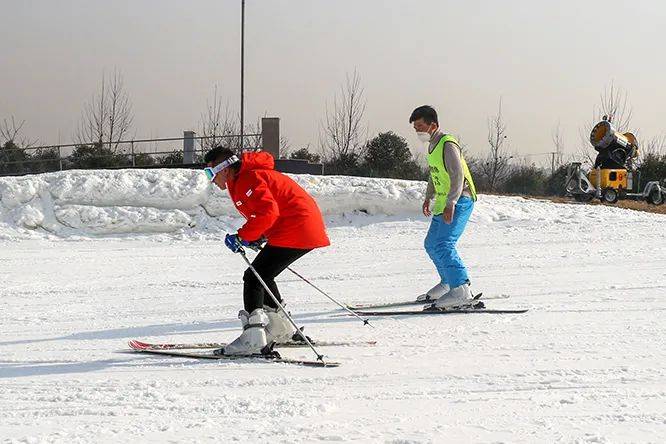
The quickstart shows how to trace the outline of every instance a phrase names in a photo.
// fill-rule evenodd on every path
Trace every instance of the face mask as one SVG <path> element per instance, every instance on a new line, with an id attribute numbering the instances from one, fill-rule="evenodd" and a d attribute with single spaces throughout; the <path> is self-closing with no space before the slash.
<path id="1" fill-rule="evenodd" d="M 416 132 L 417 136 L 420 141 L 425 143 L 430 141 L 431 135 L 427 132 Z"/>

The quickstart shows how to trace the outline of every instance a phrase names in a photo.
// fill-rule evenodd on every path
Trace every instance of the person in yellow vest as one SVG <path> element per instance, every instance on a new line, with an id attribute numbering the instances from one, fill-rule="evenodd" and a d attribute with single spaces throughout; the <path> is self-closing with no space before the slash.
<path id="1" fill-rule="evenodd" d="M 426 251 L 436 267 L 440 280 L 432 289 L 416 299 L 425 303 L 434 301 L 434 306 L 441 309 L 464 308 L 472 305 L 473 297 L 467 270 L 456 249 L 456 243 L 463 233 L 477 198 L 475 186 L 470 172 L 457 141 L 453 136 L 444 133 L 440 130 L 436 111 L 430 106 L 425 105 L 417 108 L 412 112 L 409 120 L 421 141 L 428 144 L 428 153 L 427 157 L 430 174 L 423 207 L 424 216 L 433 217 L 424 244 Z M 431 202 L 434 197 L 434 205 L 431 209 Z"/>

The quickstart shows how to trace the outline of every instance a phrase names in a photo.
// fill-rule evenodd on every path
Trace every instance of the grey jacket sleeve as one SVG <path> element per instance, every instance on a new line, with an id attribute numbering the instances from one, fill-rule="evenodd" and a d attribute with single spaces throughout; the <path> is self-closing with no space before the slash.
<path id="1" fill-rule="evenodd" d="M 444 145 L 444 160 L 445 166 L 450 178 L 450 190 L 447 199 L 446 207 L 455 206 L 463 190 L 464 180 L 464 176 L 461 159 L 460 150 L 457 144 L 450 142 L 446 142 Z"/>
<path id="2" fill-rule="evenodd" d="M 435 191 L 433 181 L 432 183 L 432 179 L 429 175 L 425 196 L 425 200 L 429 201 L 433 199 L 435 195 Z"/>

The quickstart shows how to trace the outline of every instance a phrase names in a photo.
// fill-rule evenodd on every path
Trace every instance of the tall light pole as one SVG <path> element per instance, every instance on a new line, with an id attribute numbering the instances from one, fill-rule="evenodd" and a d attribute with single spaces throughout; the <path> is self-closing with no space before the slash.
<path id="1" fill-rule="evenodd" d="M 240 151 L 242 152 L 243 148 L 244 132 L 244 27 L 245 5 L 245 0 L 241 0 L 241 86 L 240 109 Z"/>

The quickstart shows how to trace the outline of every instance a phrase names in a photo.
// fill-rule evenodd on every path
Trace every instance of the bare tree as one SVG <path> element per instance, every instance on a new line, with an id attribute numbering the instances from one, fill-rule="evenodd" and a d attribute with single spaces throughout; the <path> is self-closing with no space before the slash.
<path id="1" fill-rule="evenodd" d="M 616 129 L 621 132 L 627 132 L 631 123 L 633 110 L 628 100 L 628 93 L 620 87 L 616 87 L 612 81 L 607 88 L 600 94 L 600 103 L 597 109 L 597 122 L 603 118 L 603 116 L 607 116 L 608 120 L 612 122 Z"/>
<path id="2" fill-rule="evenodd" d="M 326 106 L 325 116 L 320 135 L 320 144 L 323 152 L 330 162 L 356 160 L 363 157 L 368 128 L 363 123 L 366 104 L 364 97 L 364 90 L 361 85 L 360 77 L 355 70 L 352 75 L 346 75 L 346 81 L 340 88 L 339 92 L 335 95 L 332 109 Z"/>
<path id="3" fill-rule="evenodd" d="M 0 136 L 3 140 L 1 144 L 2 145 L 6 144 L 8 141 L 13 143 L 15 139 L 20 132 L 26 121 L 21 121 L 18 125 L 13 116 L 11 118 L 11 127 L 7 119 L 3 119 L 2 125 L 0 125 Z"/>
<path id="4" fill-rule="evenodd" d="M 280 136 L 280 142 L 279 140 L 280 150 L 280 157 L 284 159 L 285 158 L 289 158 L 291 154 L 292 150 L 291 143 L 289 139 L 285 136 Z M 308 146 L 309 148 L 309 143 Z"/>
<path id="5" fill-rule="evenodd" d="M 458 143 L 458 145 L 463 155 L 469 154 L 468 153 L 468 147 L 467 143 L 465 143 L 461 135 L 458 134 L 454 135 L 454 136 Z"/>
<path id="6" fill-rule="evenodd" d="M 107 146 L 115 152 L 119 144 L 131 129 L 134 117 L 130 98 L 125 89 L 123 78 L 119 71 L 115 71 L 112 77 L 108 79 L 103 75 L 99 90 L 84 107 L 79 125 L 75 136 L 77 143 L 83 144 L 96 143 Z"/>
<path id="7" fill-rule="evenodd" d="M 238 134 L 239 120 L 235 118 L 233 113 L 230 109 L 228 102 L 223 106 L 222 101 L 222 97 L 218 95 L 218 89 L 215 85 L 212 103 L 207 101 L 207 110 L 201 115 L 200 124 L 200 135 L 207 138 L 200 140 L 201 149 L 205 150 L 210 149 L 220 145 L 235 149 L 240 146 L 239 142 L 227 136 Z"/>
<path id="8" fill-rule="evenodd" d="M 579 131 L 579 135 L 581 144 L 579 148 L 579 155 L 583 160 L 584 163 L 589 163 L 590 166 L 594 164 L 594 151 L 590 151 L 590 134 L 594 126 L 603 119 L 609 120 L 618 131 L 625 132 L 629 130 L 632 120 L 633 109 L 629 101 L 627 92 L 623 89 L 617 86 L 612 82 L 601 92 L 599 104 L 594 107 L 592 117 L 589 123 L 582 127 Z"/>
<path id="9" fill-rule="evenodd" d="M 239 134 L 240 132 L 240 116 L 233 113 L 229 106 L 228 102 L 223 106 L 221 97 L 216 86 L 214 92 L 212 102 L 207 102 L 207 107 L 206 112 L 202 113 L 200 121 L 200 135 L 206 138 L 200 140 L 200 145 L 202 150 L 207 150 L 219 146 L 227 147 L 235 151 L 239 151 L 241 146 Z M 244 139 L 243 148 L 247 150 L 254 150 L 261 149 L 262 145 L 262 117 L 258 117 L 255 121 L 246 124 L 244 130 Z M 288 139 L 281 135 L 280 142 L 281 152 L 288 151 L 290 146 Z M 263 117 L 265 117 L 269 114 L 265 111 Z"/>
<path id="10" fill-rule="evenodd" d="M 12 115 L 9 121 L 5 118 L 0 124 L 0 173 L 21 173 L 30 172 L 31 166 L 29 162 L 32 156 L 26 149 L 31 147 L 36 141 L 30 141 L 21 135 L 25 121 L 17 122 Z"/>
<path id="11" fill-rule="evenodd" d="M 246 125 L 244 133 L 245 135 L 245 149 L 257 149 L 262 148 L 263 144 L 262 137 L 262 118 L 258 118 L 256 122 Z M 291 144 L 288 138 L 282 135 L 281 135 L 279 140 L 280 156 L 282 158 L 287 158 L 291 149 Z M 263 117 L 269 116 L 267 112 L 265 112 Z"/>
<path id="12" fill-rule="evenodd" d="M 558 168 L 562 165 L 564 149 L 564 142 L 562 134 L 560 122 L 558 122 L 557 126 L 553 129 L 552 136 L 552 140 L 555 147 L 555 151 L 552 155 L 551 162 L 551 174 Z"/>
<path id="13" fill-rule="evenodd" d="M 594 164 L 594 150 L 591 150 L 590 139 L 590 134 L 593 126 L 600 121 L 595 117 L 597 112 L 594 112 L 591 121 L 592 123 L 579 128 L 579 137 L 578 156 L 582 162 L 584 164 L 590 167 Z"/>
<path id="14" fill-rule="evenodd" d="M 0 137 L 2 140 L 0 146 L 5 146 L 8 142 L 17 147 L 25 148 L 29 148 L 34 145 L 36 141 L 28 139 L 20 135 L 25 123 L 25 119 L 18 123 L 16 121 L 13 115 L 9 121 L 5 118 L 0 125 Z"/>
<path id="15" fill-rule="evenodd" d="M 643 145 L 641 149 L 641 153 L 643 157 L 650 156 L 658 156 L 666 153 L 666 135 L 659 135 L 661 136 L 656 136 L 646 141 Z"/>
<path id="16" fill-rule="evenodd" d="M 486 181 L 490 192 L 494 191 L 506 177 L 510 170 L 508 150 L 505 143 L 507 138 L 506 132 L 507 126 L 503 119 L 502 112 L 502 100 L 500 96 L 497 116 L 493 116 L 488 119 L 488 140 L 490 151 L 484 160 L 479 163 L 480 170 Z"/>
<path id="17" fill-rule="evenodd" d="M 253 123 L 249 123 L 245 125 L 244 136 L 245 134 L 245 142 L 244 146 L 248 149 L 260 149 L 262 146 L 262 139 L 261 132 L 262 134 L 261 116 Z M 263 117 L 267 117 L 267 112 L 265 112 Z"/>

